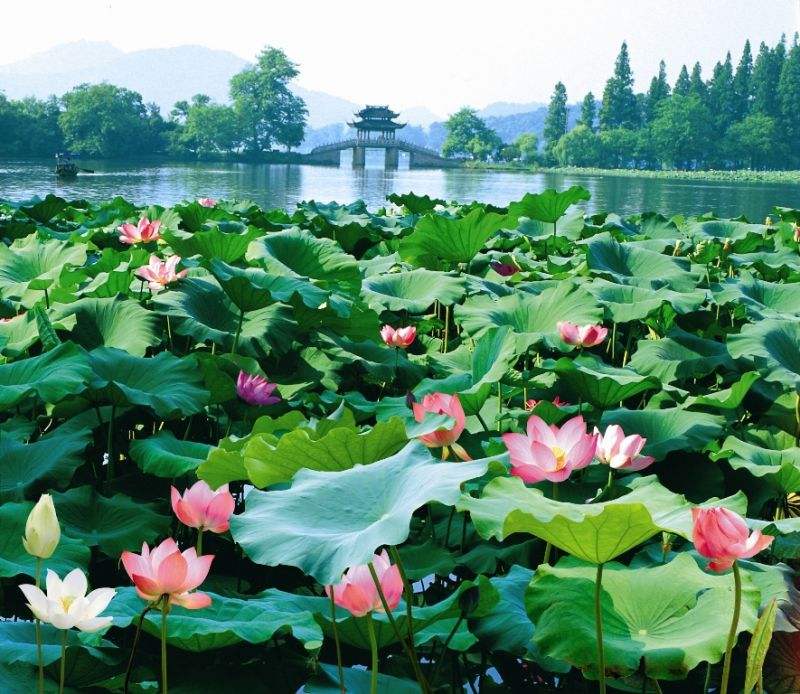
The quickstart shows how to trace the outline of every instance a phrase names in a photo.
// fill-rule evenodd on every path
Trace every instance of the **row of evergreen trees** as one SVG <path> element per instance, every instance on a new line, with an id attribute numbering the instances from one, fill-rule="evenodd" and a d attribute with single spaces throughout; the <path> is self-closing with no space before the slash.
<path id="1" fill-rule="evenodd" d="M 673 87 L 667 81 L 665 63 L 661 61 L 658 75 L 653 77 L 646 92 L 635 93 L 627 45 L 623 42 L 611 77 L 607 82 L 599 105 L 591 91 L 582 100 L 580 119 L 574 129 L 568 130 L 566 89 L 562 81 L 556 84 L 550 103 L 543 133 L 545 163 L 580 166 L 659 168 L 800 168 L 800 48 L 797 33 L 789 48 L 784 37 L 774 48 L 762 42 L 754 60 L 750 42 L 746 41 L 739 64 L 734 68 L 730 53 L 714 66 L 710 79 L 704 80 L 701 65 L 697 62 L 690 72 L 684 64 Z"/>

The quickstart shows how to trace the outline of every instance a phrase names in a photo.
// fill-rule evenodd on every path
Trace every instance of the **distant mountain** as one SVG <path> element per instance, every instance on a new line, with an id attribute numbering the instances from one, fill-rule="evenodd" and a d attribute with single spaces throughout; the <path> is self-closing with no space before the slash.
<path id="1" fill-rule="evenodd" d="M 400 116 L 399 120 L 416 126 L 429 127 L 432 123 L 442 120 L 441 116 L 435 113 L 426 107 L 422 106 L 400 109 Z"/>
<path id="2" fill-rule="evenodd" d="M 484 118 L 502 117 L 533 112 L 548 105 L 538 102 L 522 103 L 500 102 L 495 102 L 478 111 L 478 115 Z"/>

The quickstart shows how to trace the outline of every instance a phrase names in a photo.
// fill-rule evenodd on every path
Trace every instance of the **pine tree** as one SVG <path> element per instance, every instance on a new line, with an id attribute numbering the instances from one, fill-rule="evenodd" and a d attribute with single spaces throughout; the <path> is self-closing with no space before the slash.
<path id="1" fill-rule="evenodd" d="M 651 122 L 656 114 L 659 103 L 670 96 L 670 88 L 667 80 L 665 62 L 661 60 L 659 66 L 659 70 L 658 75 L 651 80 L 645 103 L 645 115 L 647 123 Z"/>
<path id="2" fill-rule="evenodd" d="M 547 115 L 545 120 L 543 134 L 545 142 L 545 153 L 552 158 L 552 151 L 558 141 L 567 131 L 567 94 L 565 85 L 560 81 L 556 83 L 553 94 L 550 101 Z"/>
<path id="3" fill-rule="evenodd" d="M 641 122 L 637 100 L 633 90 L 633 78 L 630 66 L 627 44 L 623 42 L 615 63 L 614 73 L 605 85 L 600 113 L 600 124 L 602 129 L 609 129 L 618 127 L 637 128 Z"/>
<path id="4" fill-rule="evenodd" d="M 730 52 L 728 53 L 724 63 L 717 62 L 714 68 L 712 77 L 708 86 L 708 104 L 716 130 L 720 135 L 724 134 L 736 118 L 736 94 L 734 88 L 733 70 Z"/>
<path id="5" fill-rule="evenodd" d="M 759 49 L 759 53 L 755 61 L 752 76 L 752 86 L 753 98 L 751 112 L 764 114 L 779 119 L 780 115 L 780 106 L 776 89 L 785 59 L 785 41 L 783 38 L 772 50 L 762 42 Z"/>
<path id="6" fill-rule="evenodd" d="M 707 86 L 702 77 L 702 69 L 700 63 L 696 62 L 693 67 L 690 78 L 690 82 L 689 95 L 697 96 L 702 101 L 705 103 L 707 99 Z"/>
<path id="7" fill-rule="evenodd" d="M 679 75 L 674 86 L 673 93 L 680 96 L 688 96 L 690 91 L 690 77 L 685 63 L 681 68 Z"/>
<path id="8" fill-rule="evenodd" d="M 787 55 L 783 65 L 777 88 L 777 93 L 780 109 L 780 116 L 778 120 L 780 137 L 788 149 L 790 155 L 795 158 L 795 164 L 800 156 L 800 47 L 794 44 Z"/>
<path id="9" fill-rule="evenodd" d="M 741 58 L 737 67 L 733 83 L 736 100 L 735 119 L 740 120 L 748 114 L 752 97 L 752 83 L 753 63 L 750 40 L 746 40 Z"/>
<path id="10" fill-rule="evenodd" d="M 581 106 L 581 113 L 579 123 L 584 125 L 593 132 L 595 131 L 595 123 L 597 115 L 597 105 L 593 94 L 590 90 L 583 99 Z"/>

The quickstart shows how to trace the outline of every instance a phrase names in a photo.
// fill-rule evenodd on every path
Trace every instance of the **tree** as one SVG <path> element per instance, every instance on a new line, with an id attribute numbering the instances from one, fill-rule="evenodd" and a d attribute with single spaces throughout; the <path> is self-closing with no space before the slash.
<path id="1" fill-rule="evenodd" d="M 514 143 L 518 150 L 521 160 L 525 163 L 530 163 L 535 162 L 538 156 L 539 147 L 538 136 L 534 133 L 523 133 L 517 137 Z"/>
<path id="2" fill-rule="evenodd" d="M 674 95 L 659 105 L 658 113 L 651 126 L 654 149 L 658 158 L 676 168 L 697 168 L 704 162 L 710 142 L 713 124 L 708 108 L 696 95 L 685 96 Z"/>
<path id="3" fill-rule="evenodd" d="M 595 123 L 597 115 L 597 107 L 595 97 L 591 91 L 586 94 L 581 105 L 581 113 L 579 123 L 584 125 L 593 132 L 595 131 Z"/>
<path id="4" fill-rule="evenodd" d="M 303 100 L 292 93 L 288 83 L 299 74 L 295 63 L 291 62 L 281 49 L 267 47 L 260 54 L 254 66 L 246 68 L 231 78 L 230 92 L 236 112 L 246 135 L 244 140 L 247 150 L 253 153 L 269 151 L 275 143 L 289 148 L 297 146 L 302 142 L 306 123 L 307 109 Z"/>
<path id="5" fill-rule="evenodd" d="M 726 137 L 726 149 L 730 158 L 738 164 L 744 162 L 752 169 L 763 168 L 774 154 L 774 146 L 777 130 L 775 120 L 769 116 L 758 113 L 747 115 L 743 120 L 731 125 Z"/>
<path id="6" fill-rule="evenodd" d="M 748 114 L 752 97 L 752 83 L 753 63 L 750 40 L 747 40 L 744 45 L 742 55 L 736 70 L 733 82 L 736 103 L 735 108 L 735 116 L 736 120 L 740 120 Z"/>
<path id="7" fill-rule="evenodd" d="M 560 165 L 576 166 L 581 167 L 597 166 L 601 161 L 601 142 L 597 134 L 585 124 L 581 123 L 560 138 L 553 150 L 553 154 Z"/>
<path id="8" fill-rule="evenodd" d="M 87 156 L 110 158 L 152 152 L 155 139 L 152 131 L 154 123 L 160 121 L 160 115 L 148 109 L 139 93 L 106 83 L 93 85 L 83 84 L 76 87 L 62 97 L 63 110 L 58 119 L 68 149 Z"/>
<path id="9" fill-rule="evenodd" d="M 630 67 L 627 44 L 623 42 L 616 61 L 613 75 L 607 82 L 604 90 L 600 112 L 600 124 L 602 129 L 609 129 L 618 127 L 635 128 L 640 124 L 640 117 L 636 98 L 633 91 L 633 77 Z"/>
<path id="10" fill-rule="evenodd" d="M 785 45 L 783 40 L 770 50 L 762 41 L 754 65 L 752 79 L 753 98 L 751 112 L 764 114 L 777 119 L 780 117 L 780 106 L 776 88 L 782 71 L 785 58 Z"/>
<path id="11" fill-rule="evenodd" d="M 600 131 L 599 136 L 601 147 L 602 165 L 611 168 L 623 168 L 628 167 L 633 163 L 637 144 L 637 136 L 636 131 L 627 128 L 620 127 Z"/>
<path id="12" fill-rule="evenodd" d="M 187 113 L 184 126 L 177 139 L 177 150 L 191 152 L 201 158 L 222 153 L 229 153 L 238 147 L 241 142 L 241 129 L 237 113 L 231 106 L 215 104 L 209 101 L 200 101 L 194 100 Z"/>
<path id="13" fill-rule="evenodd" d="M 444 156 L 466 156 L 481 160 L 485 160 L 502 145 L 502 141 L 495 131 L 489 128 L 473 108 L 464 107 L 449 117 L 445 124 L 447 134 L 442 149 Z"/>
<path id="14" fill-rule="evenodd" d="M 556 83 L 549 105 L 547 114 L 544 123 L 543 135 L 545 143 L 545 153 L 548 158 L 552 158 L 552 151 L 558 141 L 567 131 L 567 94 L 565 85 L 560 81 Z"/>
<path id="15" fill-rule="evenodd" d="M 681 68 L 679 75 L 674 86 L 673 93 L 682 96 L 689 96 L 691 85 L 688 71 L 685 63 Z"/>
<path id="16" fill-rule="evenodd" d="M 786 145 L 790 154 L 796 162 L 800 161 L 800 47 L 794 43 L 783 64 L 777 89 L 777 93 L 780 110 L 779 126 L 781 139 Z"/>
<path id="17" fill-rule="evenodd" d="M 707 98 L 707 86 L 702 77 L 702 68 L 699 62 L 696 62 L 693 67 L 690 78 L 690 82 L 688 95 L 696 97 L 703 102 L 705 102 Z"/>
<path id="18" fill-rule="evenodd" d="M 645 104 L 645 118 L 648 123 L 654 118 L 659 104 L 670 95 L 670 88 L 667 80 L 665 63 L 662 59 L 659 64 L 659 71 L 657 76 L 652 79 L 647 94 Z"/>
<path id="19" fill-rule="evenodd" d="M 730 53 L 727 53 L 726 60 L 715 65 L 711 79 L 708 86 L 708 106 L 714 120 L 715 129 L 717 133 L 725 133 L 736 118 L 737 106 L 737 96 L 735 92 L 733 71 Z"/>

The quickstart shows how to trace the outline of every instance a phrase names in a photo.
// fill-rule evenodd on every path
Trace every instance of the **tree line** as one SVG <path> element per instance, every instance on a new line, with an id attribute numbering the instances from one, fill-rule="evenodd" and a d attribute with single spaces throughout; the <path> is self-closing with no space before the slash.
<path id="1" fill-rule="evenodd" d="M 232 154 L 256 155 L 280 147 L 288 150 L 299 145 L 303 140 L 307 115 L 305 102 L 290 91 L 289 82 L 298 75 L 297 66 L 279 49 L 267 47 L 260 54 L 255 64 L 234 75 L 230 81 L 230 105 L 214 103 L 207 95 L 199 94 L 186 101 L 179 101 L 165 119 L 156 103 L 144 103 L 142 95 L 134 91 L 107 83 L 79 85 L 59 98 L 10 100 L 0 93 L 0 156 L 52 156 L 56 151 L 68 150 L 87 157 L 110 158 L 147 154 L 166 154 L 201 158 Z"/>
<path id="2" fill-rule="evenodd" d="M 781 169 L 800 168 L 800 49 L 797 33 L 789 47 L 784 37 L 772 48 L 762 42 L 754 59 L 749 40 L 745 43 L 739 63 L 734 67 L 730 52 L 716 64 L 707 80 L 698 61 L 690 70 L 684 64 L 673 86 L 667 80 L 665 62 L 661 61 L 658 74 L 653 77 L 646 92 L 635 92 L 627 45 L 623 43 L 599 102 L 591 91 L 582 99 L 580 120 L 569 130 L 567 87 L 560 81 L 555 85 L 544 126 L 542 147 L 530 151 L 531 136 L 521 136 L 516 142 L 505 145 L 472 109 L 462 109 L 447 120 L 448 135 L 444 148 L 446 153 L 480 159 L 535 161 L 545 165 L 618 168 L 732 169 L 736 168 Z"/>

